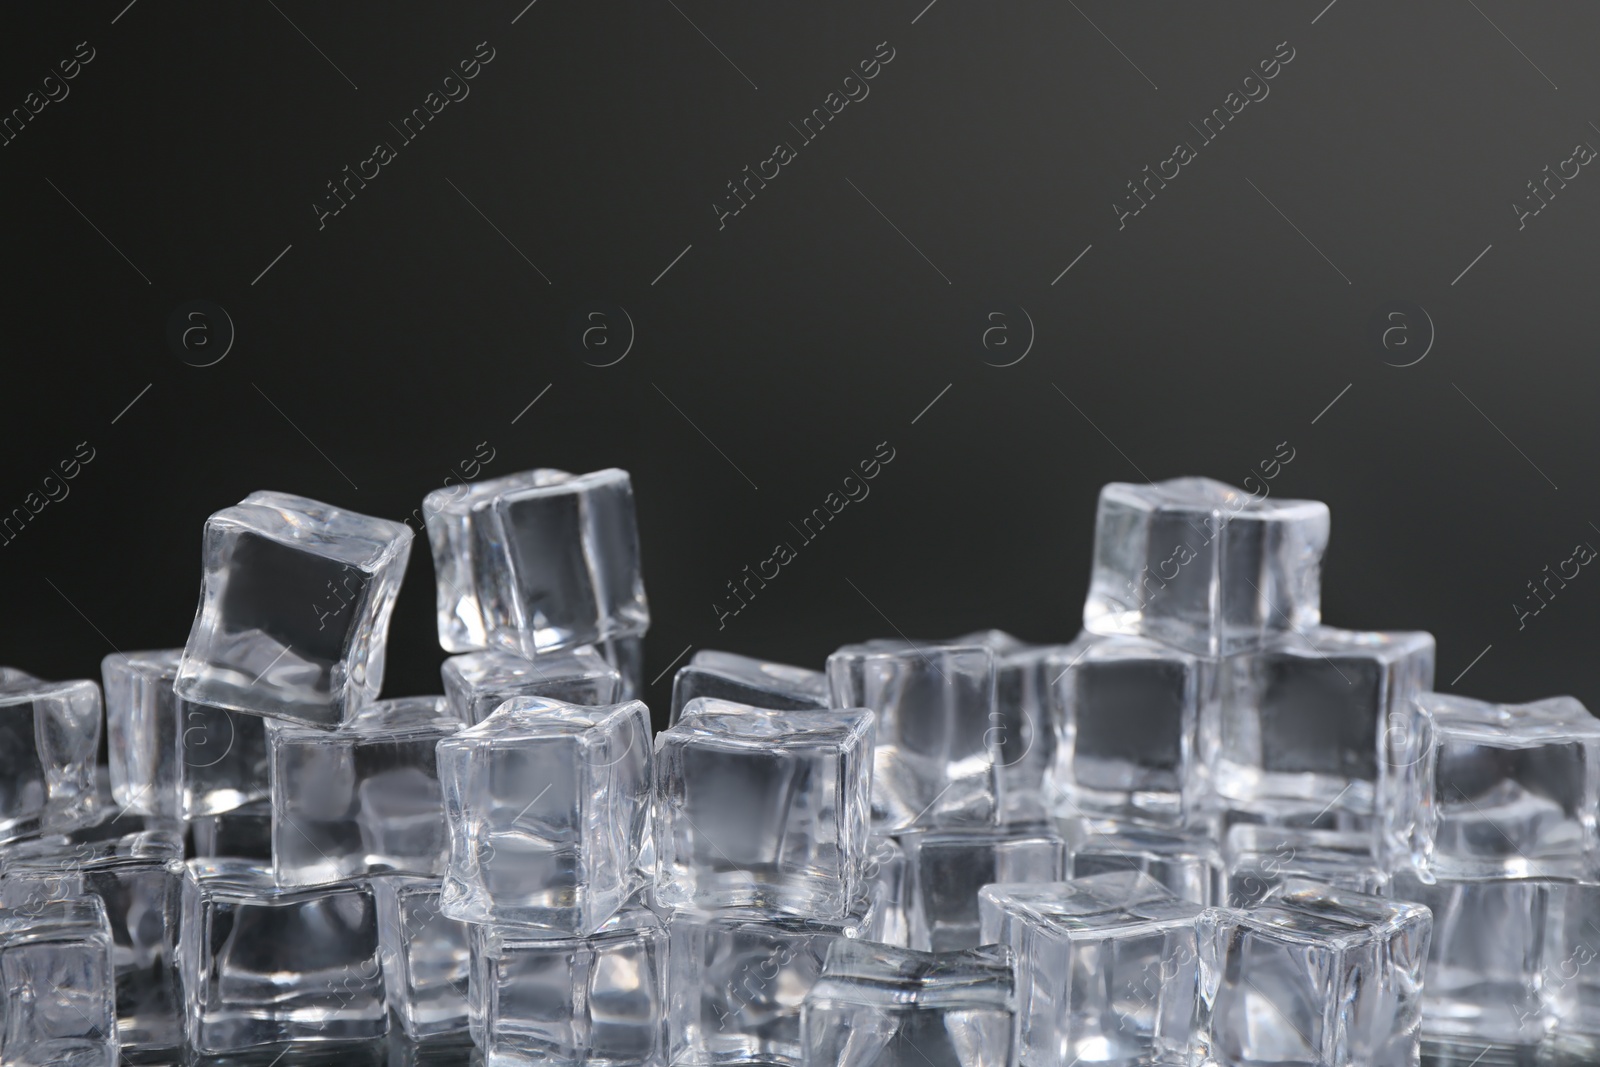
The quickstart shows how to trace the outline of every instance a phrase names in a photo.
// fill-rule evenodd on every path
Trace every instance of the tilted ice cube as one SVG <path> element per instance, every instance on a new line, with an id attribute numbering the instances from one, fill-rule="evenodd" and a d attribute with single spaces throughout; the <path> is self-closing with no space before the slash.
<path id="1" fill-rule="evenodd" d="M 745 908 L 800 917 L 840 918 L 861 892 L 868 844 L 873 714 L 866 709 L 775 711 L 709 698 L 690 700 L 677 724 L 655 738 L 655 837 L 659 902 L 667 907 Z"/>
<path id="2" fill-rule="evenodd" d="M 445 796 L 450 848 L 440 907 L 448 916 L 469 922 L 526 923 L 570 935 L 596 932 L 646 882 L 655 862 L 650 823 L 650 796 L 653 760 L 647 708 L 638 701 L 602 707 L 581 707 L 539 698 L 513 698 L 486 720 L 438 743 L 438 769 Z"/>
<path id="3" fill-rule="evenodd" d="M 1010 948 L 999 945 L 947 953 L 926 953 L 861 941 L 840 941 L 831 946 L 822 975 L 805 996 L 802 1018 L 806 1067 L 1009 1067 L 1016 1062 L 1015 1034 L 1017 1014 Z"/>
<path id="4" fill-rule="evenodd" d="M 1015 964 L 1020 1030 L 1020 1060 L 1032 1067 L 1069 1067 L 1078 1061 L 1132 1067 L 1156 1061 L 1180 1063 L 1194 1037 L 1198 990 L 1196 923 L 1201 907 L 1174 897 L 1152 879 L 1138 872 L 1115 872 L 1067 882 L 1019 885 L 994 884 L 981 889 L 982 942 L 1009 945 Z"/>
<path id="5" fill-rule="evenodd" d="M 470 929 L 473 940 L 470 994 L 471 1030 L 487 1067 L 515 1067 L 544 1063 L 561 1067 L 653 1067 L 664 1063 L 667 986 L 666 930 L 649 908 L 631 903 L 593 934 L 580 937 L 550 938 L 521 926 L 477 924 Z"/>
<path id="6" fill-rule="evenodd" d="M 1513 1044 L 1533 1043 L 1544 1034 L 1547 1022 L 1541 991 L 1552 963 L 1544 955 L 1553 883 L 1539 879 L 1441 880 L 1427 885 L 1408 872 L 1394 875 L 1391 896 L 1428 907 L 1433 916 L 1433 937 L 1428 951 L 1424 990 L 1423 1029 L 1430 1038 Z"/>
<path id="7" fill-rule="evenodd" d="M 1444 694 L 1426 693 L 1408 705 L 1404 727 L 1389 731 L 1387 796 L 1383 805 L 1386 843 L 1395 862 L 1410 863 L 1421 878 L 1565 876 L 1594 878 L 1600 871 L 1600 838 L 1597 834 L 1597 809 L 1600 805 L 1600 723 L 1573 697 L 1557 697 L 1522 705 L 1502 705 Z"/>
<path id="8" fill-rule="evenodd" d="M 1050 669 L 1051 658 L 1066 646 L 1028 644 L 1005 632 L 994 629 L 976 632 L 951 640 L 952 645 L 979 644 L 994 652 L 996 672 L 996 726 L 998 732 L 1000 775 L 1003 781 L 1006 821 L 1029 821 L 1046 817 L 1049 807 L 1045 792 L 1045 777 L 1056 756 L 1057 734 L 1055 730 L 1051 684 L 1058 672 Z"/>
<path id="9" fill-rule="evenodd" d="M 880 640 L 838 648 L 828 659 L 827 671 L 833 707 L 867 707 L 877 714 L 872 795 L 874 828 L 889 833 L 918 825 L 998 822 L 1003 814 L 1003 786 L 999 774 L 1002 729 L 996 709 L 994 653 L 983 646 Z"/>
<path id="10" fill-rule="evenodd" d="M 443 697 L 416 697 L 374 702 L 332 732 L 291 723 L 274 723 L 269 729 L 272 769 L 273 863 L 279 885 L 311 885 L 385 871 L 434 876 L 442 875 L 447 841 L 443 800 L 437 765 L 436 743 L 458 732 L 463 725 Z"/>
<path id="11" fill-rule="evenodd" d="M 1202 744 L 1213 787 L 1231 806 L 1272 810 L 1281 799 L 1335 807 L 1371 814 L 1387 768 L 1383 753 L 1388 737 L 1408 720 L 1410 701 L 1433 686 L 1435 641 L 1425 632 L 1358 632 L 1319 626 L 1303 634 L 1284 637 L 1270 647 L 1224 661 L 1219 715 L 1202 722 Z"/>
<path id="12" fill-rule="evenodd" d="M 1047 659 L 1044 672 L 1053 686 L 1059 739 L 1048 782 L 1057 810 L 1069 815 L 1126 817 L 1171 826 L 1183 825 L 1200 809 L 1205 793 L 1198 743 L 1200 723 L 1216 702 L 1215 661 L 1139 637 L 1084 635 Z"/>
<path id="13" fill-rule="evenodd" d="M 580 475 L 549 469 L 539 469 L 433 492 L 425 500 L 426 521 L 438 579 L 438 624 L 441 646 L 453 653 L 496 647 L 531 658 L 542 652 L 643 634 L 650 621 L 641 574 L 632 487 L 626 471 L 611 469 Z"/>
<path id="14" fill-rule="evenodd" d="M 223 813 L 196 817 L 189 822 L 190 855 L 194 857 L 227 857 L 260 861 L 270 866 L 272 859 L 272 806 L 270 797 Z"/>
<path id="15" fill-rule="evenodd" d="M 361 879 L 296 889 L 275 886 L 269 869 L 246 861 L 194 859 L 185 863 L 178 956 L 185 1005 L 187 1043 L 198 1053 L 218 1053 L 292 1041 L 314 1042 L 370 1039 L 385 1036 L 389 1026 L 375 902 L 370 881 Z"/>
<path id="16" fill-rule="evenodd" d="M 617 671 L 590 645 L 544 653 L 530 661 L 516 654 L 494 650 L 469 653 L 447 658 L 440 668 L 445 693 L 455 714 L 469 726 L 480 722 L 506 700 L 516 696 L 539 697 L 586 706 L 608 705 L 622 701 L 622 680 Z"/>
<path id="17" fill-rule="evenodd" d="M 102 900 L 109 920 L 116 995 L 117 1027 L 121 1050 L 144 1053 L 176 1049 L 182 1044 L 175 954 L 181 881 L 172 861 L 183 859 L 183 841 L 175 824 L 164 828 L 137 829 L 119 836 L 98 836 L 99 827 L 66 835 L 50 835 L 11 846 L 0 858 L 0 905 L 23 912 L 35 911 L 47 902 L 91 895 Z M 139 825 L 144 819 L 134 816 L 126 819 L 105 819 L 103 824 Z"/>
<path id="18" fill-rule="evenodd" d="M 1252 907 L 1289 877 L 1307 879 L 1338 888 L 1385 896 L 1390 879 L 1382 863 L 1373 856 L 1377 841 L 1374 834 L 1255 825 L 1237 825 L 1229 829 L 1223 849 L 1228 870 L 1227 905 L 1233 907 Z"/>
<path id="19" fill-rule="evenodd" d="M 41 681 L 19 673 L 10 682 L 0 684 L 0 842 L 85 822 L 93 815 L 96 797 L 94 769 L 100 737 L 102 709 L 100 687 L 87 680 L 60 682 Z"/>
<path id="20" fill-rule="evenodd" d="M 676 724 L 685 705 L 692 699 L 706 697 L 780 711 L 825 708 L 829 706 L 827 678 L 822 672 L 720 651 L 706 649 L 697 652 L 674 676 L 670 723 Z"/>
<path id="21" fill-rule="evenodd" d="M 1092 633 L 1141 635 L 1210 657 L 1254 649 L 1274 635 L 1302 629 L 1320 622 L 1320 571 L 1329 531 L 1329 508 L 1317 501 L 1269 499 L 1206 478 L 1181 478 L 1150 484 L 1110 483 L 1100 491 L 1092 570 L 1083 626 Z"/>
<path id="22" fill-rule="evenodd" d="M 4 976 L 6 1000 L 0 1032 L 0 1061 L 11 1067 L 109 1067 L 119 1063 L 112 939 L 105 907 L 97 896 L 45 901 L 20 909 L 0 909 L 0 973 Z"/>
<path id="23" fill-rule="evenodd" d="M 776 918 L 764 920 L 728 913 L 717 914 L 681 909 L 673 913 L 669 926 L 668 1030 L 670 1063 L 675 1065 L 776 1064 L 797 1067 L 802 1063 L 800 1016 L 804 996 L 821 973 L 831 944 L 867 934 L 873 919 L 861 910 L 839 920 Z"/>
<path id="24" fill-rule="evenodd" d="M 105 687 L 107 743 L 113 797 L 128 810 L 158 816 L 192 819 L 233 809 L 270 796 L 264 719 L 257 716 L 179 699 L 174 688 L 183 649 L 108 654 L 101 663 Z"/>
<path id="25" fill-rule="evenodd" d="M 1024 825 L 999 829 L 956 829 L 907 832 L 899 838 L 910 874 L 909 947 L 924 951 L 942 952 L 979 946 L 979 889 L 990 883 L 1059 882 L 1063 877 L 1067 852 L 1064 840 L 1049 827 Z"/>
<path id="26" fill-rule="evenodd" d="M 1114 871 L 1135 871 L 1147 874 L 1178 898 L 1202 905 L 1218 904 L 1225 895 L 1225 867 L 1220 849 L 1203 833 L 1168 830 L 1079 819 L 1064 819 L 1059 822 L 1069 849 L 1068 873 L 1070 878 L 1077 879 Z"/>
<path id="27" fill-rule="evenodd" d="M 379 936 L 386 986 L 393 1015 L 408 1039 L 419 1040 L 466 1031 L 468 1024 L 468 1002 L 470 926 L 445 916 L 439 908 L 440 880 L 401 875 L 385 875 L 372 879 L 379 916 Z"/>
<path id="28" fill-rule="evenodd" d="M 388 624 L 411 548 L 412 532 L 404 524 L 367 516 L 289 494 L 258 492 L 207 519 L 203 541 L 203 582 L 200 602 L 175 682 L 177 696 L 192 702 L 332 727 L 377 696 L 383 681 Z"/>
<path id="29" fill-rule="evenodd" d="M 1196 1047 L 1206 1063 L 1298 1065 L 1309 1067 L 1408 1067 L 1417 1063 L 1423 1008 L 1423 978 L 1433 920 L 1427 908 L 1291 878 L 1257 907 L 1248 911 L 1208 908 L 1198 921 L 1202 1016 Z"/>

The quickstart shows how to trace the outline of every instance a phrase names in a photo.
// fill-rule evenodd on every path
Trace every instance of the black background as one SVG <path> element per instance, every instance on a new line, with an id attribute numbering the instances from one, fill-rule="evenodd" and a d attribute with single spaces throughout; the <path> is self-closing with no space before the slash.
<path id="1" fill-rule="evenodd" d="M 1047 642 L 1077 631 L 1100 484 L 1195 473 L 1238 483 L 1287 443 L 1294 453 L 1272 492 L 1327 500 L 1334 514 L 1323 613 L 1336 626 L 1431 629 L 1439 638 L 1439 688 L 1514 701 L 1569 691 L 1600 707 L 1593 661 L 1600 576 L 1583 571 L 1536 616 L 1526 587 L 1588 540 L 1600 546 L 1592 314 L 1600 179 L 1585 169 L 1519 230 L 1513 203 L 1582 141 L 1600 145 L 1599 9 L 1573 2 L 1123 4 L 899 0 L 774 6 L 675 0 L 424 5 L 111 2 L 14 10 L 0 39 L 0 110 L 9 113 L 85 40 L 96 56 L 1 152 L 5 444 L 0 515 L 20 506 L 85 441 L 95 458 L 0 551 L 0 660 L 51 677 L 94 676 L 105 652 L 182 644 L 195 606 L 203 518 L 263 487 L 399 520 L 488 442 L 486 478 L 536 466 L 633 472 L 653 616 L 645 672 L 658 713 L 687 648 L 717 647 L 815 666 L 838 644 L 879 635 L 941 636 L 992 625 Z M 431 561 L 419 539 L 391 629 L 388 693 L 438 691 Z M 223 361 L 167 343 L 173 311 L 197 298 L 226 308 L 237 337 Z M 883 441 L 896 457 L 811 545 L 790 530 Z M 410 145 L 391 128 L 482 43 L 495 57 Z M 1191 130 L 1283 42 L 1295 57 L 1210 145 Z M 811 144 L 791 129 L 883 43 L 895 56 Z M 746 608 L 717 626 L 728 583 L 787 539 L 800 553 Z M 1185 140 L 1199 155 L 1121 230 L 1112 204 Z M 782 140 L 799 156 L 720 230 L 714 205 Z M 382 140 L 398 157 L 320 229 L 314 205 Z M 1409 349 L 1376 345 L 1371 323 L 1392 300 L 1424 307 L 1437 337 L 1420 364 L 1427 326 L 1411 313 Z M 612 307 L 607 349 L 578 345 L 571 323 L 597 300 Z"/>

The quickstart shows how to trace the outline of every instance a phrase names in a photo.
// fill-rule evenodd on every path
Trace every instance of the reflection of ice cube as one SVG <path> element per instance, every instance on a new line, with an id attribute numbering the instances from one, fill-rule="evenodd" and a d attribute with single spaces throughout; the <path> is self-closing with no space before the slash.
<path id="1" fill-rule="evenodd" d="M 416 856 L 442 854 L 445 845 L 442 794 L 437 778 L 416 767 L 403 767 L 378 773 L 363 780 L 359 787 L 359 813 L 357 818 L 364 850 L 370 854 Z"/>

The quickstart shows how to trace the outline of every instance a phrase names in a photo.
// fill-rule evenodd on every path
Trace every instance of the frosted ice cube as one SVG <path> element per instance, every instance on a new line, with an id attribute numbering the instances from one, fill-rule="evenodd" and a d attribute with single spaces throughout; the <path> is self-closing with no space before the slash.
<path id="1" fill-rule="evenodd" d="M 1061 837 L 1048 827 L 1026 825 L 996 829 L 957 829 L 908 832 L 899 837 L 910 875 L 909 948 L 940 953 L 979 946 L 979 889 L 990 883 L 1058 882 L 1063 878 L 1067 847 Z"/>
<path id="2" fill-rule="evenodd" d="M 768 709 L 785 711 L 825 708 L 830 705 L 826 676 L 821 672 L 720 651 L 704 649 L 697 652 L 674 676 L 670 723 L 676 724 L 686 703 L 695 698 L 707 697 Z"/>
<path id="3" fill-rule="evenodd" d="M 175 682 L 176 695 L 191 702 L 332 727 L 375 698 L 382 685 L 389 620 L 410 552 L 412 533 L 404 524 L 366 516 L 289 494 L 258 492 L 207 519 L 203 541 L 203 582 L 200 602 Z"/>

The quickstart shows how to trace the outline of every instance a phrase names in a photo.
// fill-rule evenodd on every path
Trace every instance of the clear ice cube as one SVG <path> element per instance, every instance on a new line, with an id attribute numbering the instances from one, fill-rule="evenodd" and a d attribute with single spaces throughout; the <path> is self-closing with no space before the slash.
<path id="1" fill-rule="evenodd" d="M 990 883 L 1059 882 L 1063 877 L 1067 851 L 1063 839 L 1049 827 L 1025 825 L 988 830 L 972 828 L 907 832 L 899 837 L 910 875 L 909 948 L 925 951 L 946 952 L 979 946 L 979 889 Z"/>
<path id="2" fill-rule="evenodd" d="M 986 646 L 879 640 L 842 647 L 830 655 L 826 668 L 834 707 L 867 707 L 877 714 L 872 797 L 874 827 L 886 833 L 924 825 L 998 822 L 1005 811 L 1000 773 L 1002 727 L 996 708 L 994 655 Z"/>
<path id="3" fill-rule="evenodd" d="M 1285 637 L 1263 650 L 1231 658 L 1222 664 L 1220 714 L 1202 722 L 1202 745 L 1213 788 L 1233 807 L 1274 809 L 1280 800 L 1325 805 L 1371 815 L 1387 768 L 1382 753 L 1390 735 L 1407 721 L 1412 700 L 1433 686 L 1435 645 L 1432 635 L 1422 632 L 1362 632 L 1319 627 L 1301 634 Z"/>
<path id="4" fill-rule="evenodd" d="M 767 709 L 785 711 L 826 708 L 830 705 L 826 674 L 818 671 L 705 648 L 697 652 L 674 676 L 670 722 L 676 724 L 686 703 L 695 698 L 713 698 Z"/>
<path id="5" fill-rule="evenodd" d="M 231 810 L 270 796 L 264 719 L 252 715 L 179 699 L 174 688 L 183 649 L 108 654 L 102 662 L 108 753 L 112 793 L 117 803 L 128 810 L 155 816 L 191 819 Z"/>
<path id="6" fill-rule="evenodd" d="M 657 899 L 666 907 L 746 908 L 801 917 L 833 918 L 843 916 L 862 890 L 868 843 L 873 713 L 865 709 L 776 711 L 701 696 L 689 702 L 677 724 L 655 738 L 655 839 L 658 867 Z"/>
<path id="7" fill-rule="evenodd" d="M 1053 688 L 1059 742 L 1049 774 L 1049 788 L 1056 810 L 1071 815 L 1135 819 L 1160 825 L 1183 826 L 1200 810 L 1205 794 L 1198 742 L 1201 719 L 1213 709 L 1216 699 L 1215 661 L 1139 637 L 1085 635 L 1051 655 L 1044 666 Z"/>
<path id="8" fill-rule="evenodd" d="M 1600 1051 L 1600 884 L 1561 882 L 1550 885 L 1540 979 L 1543 1004 L 1557 1033 L 1580 1039 L 1591 1061 Z"/>
<path id="9" fill-rule="evenodd" d="M 999 772 L 1002 780 L 1006 822 L 1038 820 L 1048 815 L 1045 778 L 1056 757 L 1057 741 L 1051 684 L 1057 674 L 1050 669 L 1051 658 L 1066 646 L 1029 644 L 1003 631 L 990 629 L 955 638 L 950 643 L 960 645 L 975 644 L 987 647 L 994 653 L 996 673 L 996 708 L 999 748 Z"/>
<path id="10" fill-rule="evenodd" d="M 454 653 L 496 647 L 530 658 L 551 650 L 643 634 L 650 621 L 641 574 L 632 487 L 626 471 L 611 469 L 580 475 L 549 469 L 539 469 L 433 492 L 425 500 L 426 521 L 437 574 L 439 638 L 443 648 Z"/>
<path id="11" fill-rule="evenodd" d="M 1423 1006 L 1423 978 L 1433 920 L 1427 908 L 1291 878 L 1257 907 L 1248 911 L 1208 908 L 1198 921 L 1201 987 L 1201 1020 L 1196 1042 L 1197 1062 L 1233 1065 L 1270 1064 L 1286 1067 L 1410 1067 L 1418 1062 Z"/>
<path id="12" fill-rule="evenodd" d="M 366 516 L 289 494 L 258 492 L 207 519 L 203 540 L 203 582 L 201 598 L 175 682 L 176 695 L 190 702 L 333 727 L 376 698 L 383 681 L 388 624 L 410 552 L 412 533 L 404 524 Z"/>
<path id="13" fill-rule="evenodd" d="M 1410 863 L 1420 878 L 1593 877 L 1600 873 L 1600 838 L 1597 834 L 1597 808 L 1600 804 L 1600 723 L 1573 697 L 1557 697 L 1522 705 L 1504 705 L 1429 692 L 1408 705 L 1406 722 L 1388 733 L 1388 787 L 1383 808 L 1386 844 L 1395 863 Z"/>
<path id="14" fill-rule="evenodd" d="M 1008 1067 L 1016 1061 L 1016 1006 L 1010 949 L 999 945 L 946 953 L 928 953 L 848 939 L 831 945 L 823 973 L 805 996 L 802 1018 L 806 1067 Z"/>
<path id="15" fill-rule="evenodd" d="M 1226 869 L 1220 850 L 1209 837 L 1199 832 L 1171 830 L 1095 820 L 1065 819 L 1058 821 L 1069 847 L 1068 876 L 1075 879 L 1116 871 L 1137 871 L 1149 875 L 1175 896 L 1200 905 L 1216 905 L 1224 898 Z"/>
<path id="16" fill-rule="evenodd" d="M 95 764 L 100 740 L 102 708 L 100 687 L 94 682 L 83 680 L 60 682 L 41 681 L 19 673 L 0 685 L 0 843 L 91 820 L 96 804 Z"/>
<path id="17" fill-rule="evenodd" d="M 911 947 L 911 911 L 914 906 L 913 887 L 909 862 L 904 849 L 894 837 L 887 835 L 874 835 L 869 842 L 867 861 L 863 873 L 870 918 L 869 927 L 863 933 L 865 939 L 901 947 Z"/>
<path id="18" fill-rule="evenodd" d="M 402 1032 L 414 1042 L 465 1032 L 468 1027 L 468 990 L 470 967 L 470 925 L 446 917 L 439 908 L 440 880 L 401 875 L 386 875 L 372 879 L 378 911 L 381 956 L 390 1006 Z"/>
<path id="19" fill-rule="evenodd" d="M 471 928 L 473 940 L 470 994 L 471 1028 L 487 1067 L 520 1067 L 539 1063 L 570 1067 L 653 1067 L 664 1063 L 667 986 L 666 930 L 646 906 L 629 904 L 591 936 L 551 938 L 519 926 L 478 924 Z"/>
<path id="20" fill-rule="evenodd" d="M 1134 1067 L 1155 1062 L 1181 1062 L 1194 1038 L 1198 1000 L 1197 905 L 1174 897 L 1147 875 L 1131 870 L 1058 883 L 986 885 L 980 892 L 981 941 L 1009 945 L 1016 967 L 1021 1062 L 1033 1067 L 1069 1067 L 1078 1062 Z"/>
<path id="21" fill-rule="evenodd" d="M 440 907 L 448 916 L 465 921 L 528 924 L 577 935 L 595 932 L 650 878 L 655 862 L 649 810 L 653 760 L 647 708 L 638 701 L 602 707 L 581 707 L 541 698 L 514 698 L 482 722 L 438 743 L 438 768 L 449 825 L 449 853 Z"/>
<path id="22" fill-rule="evenodd" d="M 871 918 L 859 912 L 840 920 L 754 919 L 733 914 L 710 914 L 680 908 L 669 922 L 668 1034 L 670 1063 L 677 1065 L 775 1064 L 800 1067 L 802 1060 L 800 1013 L 804 996 L 821 973 L 831 944 L 866 934 Z"/>
<path id="23" fill-rule="evenodd" d="M 289 1042 L 352 1041 L 384 1037 L 389 1025 L 375 902 L 370 880 L 361 879 L 310 887 L 285 888 L 274 885 L 270 869 L 244 861 L 194 859 L 185 864 L 178 957 L 186 1014 L 186 1041 L 198 1054 L 219 1053 Z"/>
<path id="24" fill-rule="evenodd" d="M 281 886 L 311 885 L 387 871 L 432 876 L 442 875 L 447 836 L 436 754 L 437 743 L 461 730 L 462 724 L 443 697 L 415 697 L 375 702 L 333 731 L 284 722 L 270 726 L 274 875 Z"/>
<path id="25" fill-rule="evenodd" d="M 584 706 L 610 705 L 622 701 L 622 680 L 617 670 L 590 645 L 544 653 L 530 661 L 516 654 L 494 650 L 469 653 L 448 658 L 440 668 L 444 691 L 455 714 L 470 726 L 480 722 L 506 700 L 516 696 L 541 697 Z"/>
<path id="26" fill-rule="evenodd" d="M 0 973 L 4 979 L 6 1001 L 0 1026 L 0 1059 L 9 1067 L 112 1067 L 119 1062 L 112 940 L 105 907 L 97 896 L 45 901 L 27 908 L 0 910 Z"/>
<path id="27" fill-rule="evenodd" d="M 1239 909 L 1254 906 L 1289 877 L 1307 879 L 1339 888 L 1377 895 L 1387 894 L 1389 879 L 1385 866 L 1374 857 L 1376 840 L 1373 834 L 1255 825 L 1237 825 L 1229 829 L 1224 846 L 1228 883 L 1226 904 Z"/>
<path id="28" fill-rule="evenodd" d="M 1409 872 L 1395 873 L 1390 894 L 1396 899 L 1426 906 L 1433 914 L 1433 934 L 1428 953 L 1424 989 L 1423 1027 L 1427 1037 L 1447 1040 L 1529 1045 L 1544 1035 L 1547 1015 L 1541 994 L 1548 963 L 1544 955 L 1553 883 L 1537 879 L 1440 880 L 1428 885 Z"/>
<path id="29" fill-rule="evenodd" d="M 1329 531 L 1329 508 L 1318 501 L 1270 499 L 1206 478 L 1181 478 L 1150 484 L 1110 483 L 1100 491 L 1090 588 L 1084 610 L 1084 627 L 1092 633 L 1144 636 L 1209 657 L 1255 649 L 1273 635 L 1304 629 L 1320 622 L 1320 571 Z"/>
<path id="30" fill-rule="evenodd" d="M 224 813 L 196 817 L 189 822 L 190 856 L 203 858 L 226 857 L 261 861 L 270 866 L 272 859 L 272 804 L 269 798 L 250 803 Z"/>
<path id="31" fill-rule="evenodd" d="M 607 661 L 618 671 L 621 678 L 621 689 L 617 698 L 618 702 L 640 699 L 645 687 L 643 675 L 644 664 L 643 633 L 634 635 L 610 638 L 596 643 L 595 647 Z"/>

